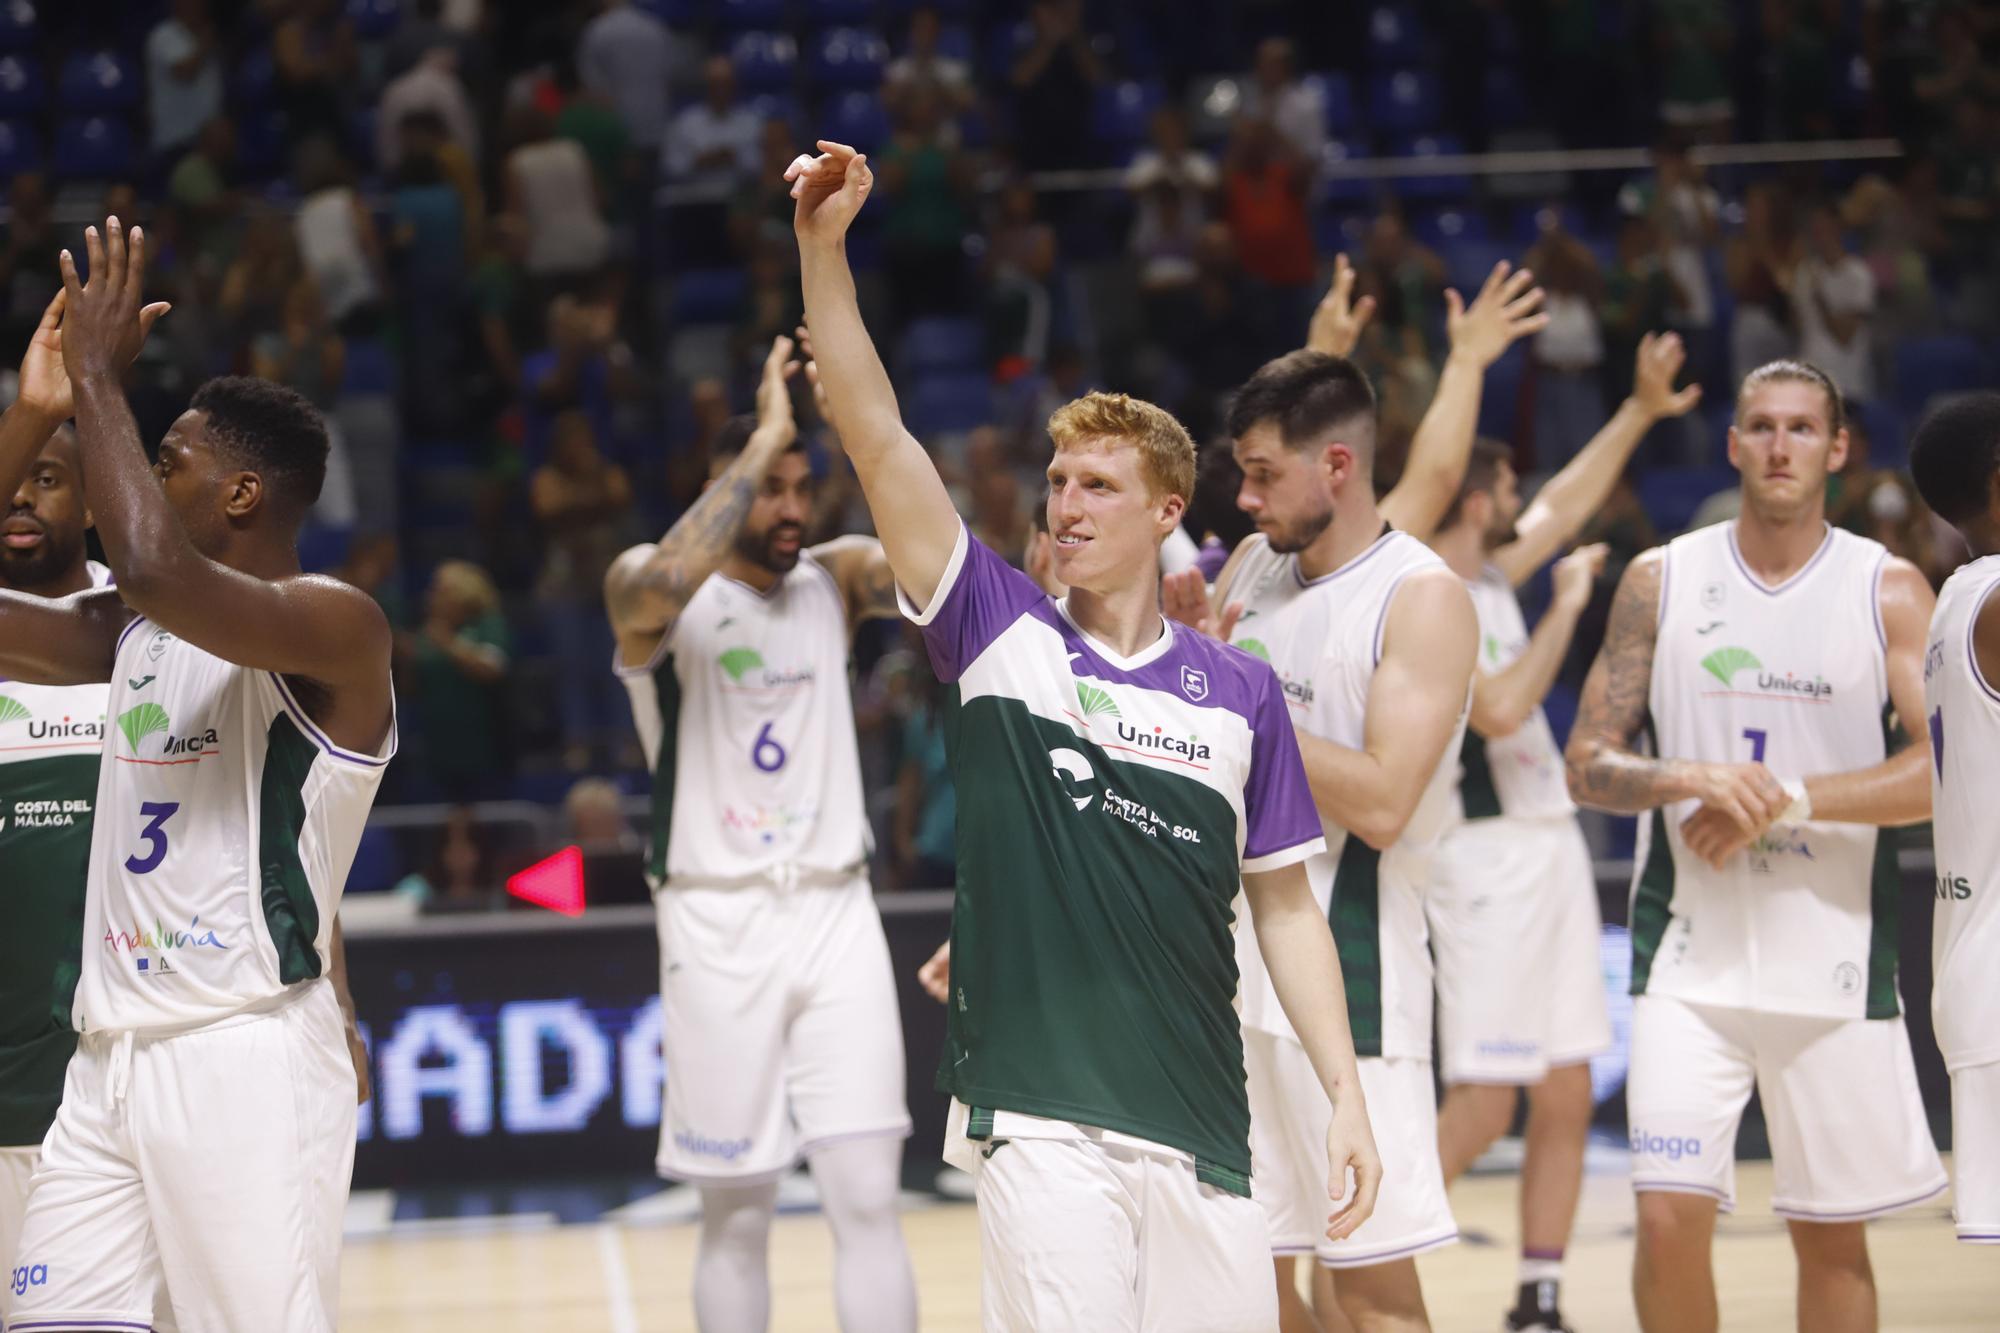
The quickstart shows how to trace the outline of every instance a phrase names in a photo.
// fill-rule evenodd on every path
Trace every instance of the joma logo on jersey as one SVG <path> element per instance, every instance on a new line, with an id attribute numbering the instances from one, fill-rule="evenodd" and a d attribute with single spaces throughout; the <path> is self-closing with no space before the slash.
<path id="1" fill-rule="evenodd" d="M 1935 898 L 1940 901 L 1967 901 L 1972 895 L 1972 886 L 1966 877 L 1940 873 L 1935 876 Z"/>
<path id="2" fill-rule="evenodd" d="M 1930 643 L 1927 649 L 1924 668 L 1924 680 L 1928 683 L 1936 671 L 1942 667 L 1945 649 L 1942 641 Z"/>
<path id="3" fill-rule="evenodd" d="M 1211 754 L 1210 748 L 1192 735 L 1184 738 L 1166 734 L 1161 727 L 1155 726 L 1150 733 L 1121 720 L 1116 729 L 1119 740 L 1137 749 L 1163 752 L 1189 762 L 1207 761 Z"/>

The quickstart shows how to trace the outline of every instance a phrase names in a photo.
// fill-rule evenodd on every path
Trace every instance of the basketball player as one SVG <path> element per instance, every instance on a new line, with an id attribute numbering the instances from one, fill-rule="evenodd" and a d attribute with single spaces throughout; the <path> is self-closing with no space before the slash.
<path id="1" fill-rule="evenodd" d="M 693 1287 L 699 1327 L 721 1333 L 765 1328 L 769 1313 L 768 1234 L 780 1178 L 806 1159 L 836 1239 L 835 1296 L 841 1326 L 850 1333 L 914 1331 L 916 1294 L 896 1209 L 903 1141 L 910 1132 L 899 1012 L 884 934 L 867 875 L 869 840 L 848 678 L 851 632 L 861 618 L 896 614 L 892 576 L 875 540 L 856 536 L 802 549 L 816 489 L 786 386 L 793 341 L 777 338 L 763 368 L 755 418 L 731 421 L 715 447 L 712 484 L 660 541 L 625 551 L 606 577 L 607 605 L 618 643 L 618 663 L 655 777 L 649 875 L 655 889 L 662 961 L 662 1024 L 667 1083 L 657 1169 L 699 1187 L 703 1218 Z"/>
<path id="2" fill-rule="evenodd" d="M 1774 1211 L 1787 1219 L 1799 1264 L 1798 1328 L 1814 1333 L 1875 1329 L 1876 1303 L 1864 1222 L 1936 1195 L 1947 1183 L 1926 1125 L 1896 989 L 1898 879 L 1894 839 L 1878 830 L 1924 820 L 1931 810 L 1921 661 L 1934 598 L 1914 566 L 1824 521 L 1825 478 L 1843 464 L 1849 445 L 1839 390 L 1820 369 L 1779 360 L 1749 374 L 1738 392 L 1727 451 L 1742 480 L 1743 513 L 1639 556 L 1624 574 L 1566 753 L 1570 793 L 1578 803 L 1642 818 L 1631 914 L 1634 1009 L 1628 1099 L 1638 1220 L 1634 1291 L 1646 1330 L 1714 1330 L 1719 1319 L 1709 1251 L 1718 1206 L 1733 1207 L 1733 1144 L 1751 1090 L 1760 1090 L 1775 1161 Z M 1917 739 L 1890 757 L 1885 732 L 1890 709 Z"/>
<path id="3" fill-rule="evenodd" d="M 1231 956 L 1231 903 L 1241 884 L 1258 919 L 1265 963 L 1334 1110 L 1324 1136 L 1328 1173 L 1318 1212 L 1329 1235 L 1344 1235 L 1371 1212 L 1379 1175 L 1338 986 L 1339 958 L 1300 864 L 1323 845 L 1275 678 L 1267 666 L 1163 620 L 1159 599 L 1159 545 L 1179 520 L 1194 480 L 1193 442 L 1166 412 L 1121 395 L 1089 394 L 1054 413 L 1047 510 L 1055 547 L 1051 576 L 1071 591 L 1059 602 L 968 535 L 929 456 L 902 425 L 889 381 L 858 313 L 844 235 L 873 183 L 864 158 L 838 144 L 791 166 L 806 310 L 826 388 L 909 613 L 954 701 L 945 732 L 958 794 L 958 874 L 941 1087 L 953 1096 L 945 1159 L 973 1173 L 981 1221 L 984 1319 L 988 1329 L 1267 1331 L 1276 1320 L 1262 1213 L 1250 1198 L 1249 1123 Z"/>
<path id="4" fill-rule="evenodd" d="M 1476 449 L 1458 498 L 1430 544 L 1466 584 L 1478 616 L 1481 647 L 1457 788 L 1459 813 L 1442 844 L 1425 903 L 1437 969 L 1445 1097 L 1439 1113 L 1439 1151 L 1447 1183 L 1457 1178 L 1511 1124 L 1519 1089 L 1527 1089 L 1529 1109 L 1521 1187 L 1522 1256 L 1517 1300 L 1504 1325 L 1514 1333 L 1562 1333 L 1558 1281 L 1580 1189 L 1593 1101 L 1588 1059 L 1611 1044 L 1598 951 L 1601 930 L 1590 853 L 1563 780 L 1562 758 L 1542 708 L 1603 566 L 1605 547 L 1583 547 L 1556 563 L 1553 600 L 1530 636 L 1514 591 L 1570 540 L 1608 496 L 1641 439 L 1659 420 L 1682 416 L 1699 402 L 1700 388 L 1672 389 L 1686 355 L 1676 335 L 1641 339 L 1632 394 L 1591 441 L 1522 508 L 1506 447 L 1484 441 Z"/>
<path id="5" fill-rule="evenodd" d="M 1959 530 L 1976 558 L 1945 583 L 1932 620 L 1925 663 L 1926 714 L 1932 750 L 1933 829 L 1936 854 L 1933 989 L 1933 1025 L 1951 1077 L 1956 1221 L 1960 1241 L 2000 1245 L 2000 965 L 2000 830 L 1994 826 L 1989 771 L 2000 748 L 2000 606 L 1992 594 L 2000 580 L 2000 488 L 2000 394 L 1965 395 L 1932 413 L 1915 433 L 1910 467 L 1924 501 Z"/>
<path id="6" fill-rule="evenodd" d="M 205 1330 L 333 1329 L 340 1234 L 354 1147 L 355 1077 L 328 968 L 337 899 L 394 738 L 389 627 L 373 600 L 346 584 L 299 574 L 295 538 L 322 480 L 327 444 L 318 414 L 292 391 L 259 381 L 221 379 L 204 385 L 162 442 L 158 470 L 149 468 L 119 382 L 138 345 L 145 245 L 114 218 L 88 232 L 90 284 L 63 253 L 62 357 L 74 394 L 84 484 L 118 586 L 56 600 L 0 595 L 0 673 L 47 686 L 109 681 L 73 1015 L 80 1036 L 36 1176 L 15 1261 L 10 1326 L 48 1329 L 149 1328 L 165 1271 L 177 1323 Z"/>

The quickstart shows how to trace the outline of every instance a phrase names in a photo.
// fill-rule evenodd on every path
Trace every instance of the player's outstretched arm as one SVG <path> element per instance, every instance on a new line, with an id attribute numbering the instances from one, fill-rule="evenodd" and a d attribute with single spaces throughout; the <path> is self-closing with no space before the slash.
<path id="1" fill-rule="evenodd" d="M 1360 1085 L 1340 962 L 1328 922 L 1312 892 L 1302 862 L 1277 869 L 1243 874 L 1243 883 L 1259 947 L 1279 1000 L 1334 1108 L 1329 1137 L 1329 1199 L 1347 1201 L 1329 1216 L 1328 1238 L 1339 1239 L 1352 1233 L 1374 1210 L 1382 1170 Z M 1357 1186 L 1349 1196 L 1344 1178 L 1351 1168 Z"/>
<path id="2" fill-rule="evenodd" d="M 1395 592 L 1385 623 L 1383 652 L 1370 683 L 1362 749 L 1354 749 L 1301 731 L 1299 741 L 1314 799 L 1323 817 L 1380 851 L 1398 840 L 1445 752 L 1465 707 L 1477 649 L 1477 621 L 1463 583 L 1446 569 L 1430 569 L 1411 574 Z"/>
<path id="3" fill-rule="evenodd" d="M 1876 595 L 1886 643 L 1887 682 L 1892 706 L 1912 742 L 1877 765 L 1845 772 L 1787 775 L 1791 797 L 1802 792 L 1803 805 L 1783 811 L 1779 818 L 1791 821 L 1839 822 L 1888 827 L 1919 823 L 1931 817 L 1931 735 L 1926 721 L 1923 664 L 1935 598 L 1927 580 L 1913 564 L 1892 556 L 1885 564 Z M 1746 848 L 1752 839 L 1713 809 L 1705 807 L 1685 822 L 1681 828 L 1689 849 L 1718 866 Z"/>
<path id="4" fill-rule="evenodd" d="M 903 425 L 891 383 L 862 320 L 845 249 L 846 232 L 870 191 L 873 179 L 864 157 L 848 146 L 822 141 L 818 158 L 801 157 L 786 171 L 793 191 L 805 310 L 818 370 L 844 448 L 854 466 L 890 564 L 904 592 L 919 609 L 928 607 L 948 566 L 962 526 L 932 459 Z"/>
<path id="5" fill-rule="evenodd" d="M 1630 563 L 1615 595 L 1603 644 L 1586 680 L 1579 709 L 1565 753 L 1569 791 L 1578 804 L 1615 813 L 1635 814 L 1684 799 L 1697 799 L 1728 817 L 1747 839 L 1757 837 L 1787 806 L 1791 799 L 1763 764 L 1719 764 L 1641 756 L 1633 748 L 1649 709 L 1650 679 L 1657 636 L 1664 550 L 1655 547 Z"/>
<path id="6" fill-rule="evenodd" d="M 335 697 L 328 716 L 317 719 L 336 743 L 367 752 L 381 743 L 390 722 L 390 628 L 380 608 L 367 594 L 335 579 L 304 575 L 268 580 L 213 562 L 195 548 L 146 458 L 120 382 L 138 326 L 145 261 L 144 235 L 134 228 L 130 246 L 116 217 L 86 232 L 91 280 L 82 284 L 69 251 L 60 256 L 67 301 L 62 323 L 63 357 L 74 392 L 86 492 L 121 597 L 128 606 L 183 639 L 237 665 L 306 678 L 327 686 Z M 269 500 L 253 476 L 243 477 L 234 500 L 246 513 Z"/>
<path id="7" fill-rule="evenodd" d="M 1504 260 L 1494 267 L 1470 306 L 1464 305 L 1456 290 L 1446 290 L 1449 353 L 1435 395 L 1412 440 L 1402 476 L 1380 504 L 1381 513 L 1396 527 L 1427 542 L 1460 490 L 1475 437 L 1484 373 L 1518 339 L 1539 331 L 1548 322 L 1546 313 L 1538 313 L 1544 297 L 1527 268 L 1511 272 Z"/>
<path id="8" fill-rule="evenodd" d="M 1687 357 L 1678 334 L 1644 334 L 1636 358 L 1634 390 L 1582 450 L 1541 488 L 1517 521 L 1515 539 L 1491 553 L 1490 560 L 1517 588 L 1570 541 L 1609 496 L 1638 444 L 1658 421 L 1684 415 L 1699 403 L 1702 392 L 1698 384 L 1676 391 L 1672 386 Z"/>
<path id="9" fill-rule="evenodd" d="M 1567 654 L 1578 620 L 1588 604 L 1609 549 L 1601 543 L 1578 548 L 1558 562 L 1554 570 L 1554 596 L 1530 636 L 1526 649 L 1508 666 L 1496 672 L 1477 671 L 1474 675 L 1469 726 L 1483 738 L 1508 736 L 1522 726 L 1546 697 Z"/>
<path id="10" fill-rule="evenodd" d="M 739 455 L 657 542 L 629 548 L 614 561 L 605 578 L 606 605 L 623 662 L 644 661 L 672 629 L 689 600 L 725 559 L 773 462 L 791 446 L 797 434 L 787 379 L 796 369 L 791 338 L 776 337 L 764 363 L 756 398 L 757 424 Z"/>

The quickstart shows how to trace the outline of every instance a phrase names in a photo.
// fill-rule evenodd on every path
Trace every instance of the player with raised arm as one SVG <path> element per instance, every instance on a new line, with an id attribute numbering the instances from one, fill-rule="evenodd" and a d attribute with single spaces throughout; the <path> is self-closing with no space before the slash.
<path id="1" fill-rule="evenodd" d="M 1910 453 L 1910 467 L 1923 501 L 1961 533 L 1975 558 L 1945 582 L 1932 618 L 1924 664 L 1926 715 L 1932 750 L 1933 831 L 1936 857 L 1932 1011 L 1937 1039 L 1951 1077 L 1954 1199 L 1958 1239 L 1969 1243 L 2000 1244 L 2000 965 L 2000 822 L 1993 817 L 1991 775 L 2000 747 L 2000 600 L 1993 596 L 2000 579 L 2000 429 L 2000 394 L 1986 392 L 1957 398 L 1931 414 L 1917 430 Z"/>
<path id="2" fill-rule="evenodd" d="M 1578 548 L 1555 564 L 1553 600 L 1530 636 L 1514 591 L 1571 540 L 1614 487 L 1636 447 L 1657 421 L 1683 415 L 1700 401 L 1699 387 L 1672 388 L 1686 356 L 1677 335 L 1642 338 L 1632 394 L 1590 442 L 1523 507 L 1505 446 L 1482 441 L 1431 545 L 1468 587 L 1478 617 L 1481 647 L 1457 788 L 1459 815 L 1443 842 L 1426 900 L 1437 972 L 1443 1079 L 1448 1089 L 1439 1113 L 1439 1145 L 1446 1181 L 1455 1180 L 1510 1125 L 1522 1087 L 1529 1105 L 1520 1201 L 1522 1254 L 1516 1303 L 1503 1324 L 1510 1333 L 1562 1333 L 1558 1281 L 1581 1187 L 1593 1099 L 1588 1059 L 1611 1044 L 1600 962 L 1601 925 L 1590 853 L 1565 786 L 1561 755 L 1542 707 L 1603 567 L 1605 547 Z"/>
<path id="3" fill-rule="evenodd" d="M 1237 947 L 1255 1157 L 1286 1329 L 1318 1327 L 1295 1293 L 1291 1264 L 1299 1254 L 1314 1254 L 1333 1279 L 1315 1278 L 1315 1304 L 1322 1318 L 1369 1330 L 1429 1327 L 1413 1256 L 1457 1239 L 1438 1160 L 1429 1054 L 1432 980 L 1421 899 L 1431 856 L 1444 825 L 1476 648 L 1475 618 L 1465 587 L 1433 552 L 1385 520 L 1373 491 L 1376 401 L 1364 374 L 1345 358 L 1302 349 L 1264 365 L 1238 392 L 1227 425 L 1244 477 L 1238 501 L 1259 528 L 1234 553 L 1215 590 L 1224 613 L 1212 616 L 1197 572 L 1168 580 L 1169 608 L 1178 618 L 1229 634 L 1235 645 L 1273 664 L 1281 682 L 1328 847 L 1307 862 L 1316 906 L 1334 925 L 1364 1089 L 1383 1151 L 1384 1191 L 1376 1214 L 1346 1238 L 1320 1238 L 1311 1224 L 1311 1149 L 1330 1110 L 1308 1078 L 1289 1010 L 1279 1009 L 1258 961 L 1259 927 L 1239 930 Z M 1509 319 L 1498 304 L 1489 312 L 1497 329 Z"/>
<path id="4" fill-rule="evenodd" d="M 1339 959 L 1300 863 L 1323 845 L 1275 677 L 1263 663 L 1164 621 L 1159 604 L 1158 546 L 1180 517 L 1193 482 L 1193 442 L 1166 412 L 1120 395 L 1088 394 L 1053 415 L 1048 511 L 1055 544 L 1053 576 L 1071 590 L 1058 602 L 968 535 L 929 456 L 901 424 L 892 388 L 859 315 L 844 238 L 872 183 L 865 159 L 838 144 L 792 166 L 806 311 L 823 380 L 904 600 L 952 697 L 945 733 L 958 793 L 958 876 L 941 1087 L 954 1097 L 945 1158 L 974 1173 L 981 1222 L 984 1320 L 989 1329 L 1269 1330 L 1275 1319 L 1262 1212 L 1249 1197 L 1251 1164 L 1230 928 L 1239 883 L 1258 922 L 1265 963 L 1334 1110 L 1324 1134 L 1319 1216 L 1328 1235 L 1344 1235 L 1371 1213 L 1380 1175 L 1338 987 Z"/>
<path id="5" fill-rule="evenodd" d="M 855 536 L 804 549 L 816 484 L 794 422 L 789 386 L 793 340 L 776 339 L 763 368 L 754 417 L 730 421 L 715 447 L 710 486 L 660 540 L 628 549 L 607 573 L 606 591 L 618 662 L 654 778 L 648 876 L 655 890 L 661 959 L 663 1057 L 669 1071 L 657 1163 L 660 1174 L 696 1185 L 703 1207 L 693 1292 L 698 1326 L 711 1333 L 764 1328 L 769 1318 L 768 1235 L 780 1178 L 803 1159 L 809 1164 L 835 1239 L 835 1306 L 848 1333 L 912 1333 L 917 1296 L 896 1210 L 903 1142 L 909 1133 L 901 1024 L 887 948 L 867 873 L 869 839 L 848 675 L 852 630 L 863 617 L 896 615 L 892 576 L 877 541 Z"/>
<path id="6" fill-rule="evenodd" d="M 144 237 L 112 220 L 87 232 L 91 282 L 82 284 L 66 251 L 60 346 L 74 396 L 84 486 L 117 586 L 54 600 L 0 594 L 0 672 L 44 686 L 109 681 L 73 1019 L 80 1036 L 34 1183 L 15 1264 L 43 1277 L 14 1287 L 11 1327 L 149 1327 L 165 1271 L 174 1315 L 182 1327 L 247 1332 L 334 1328 L 341 1228 L 354 1148 L 356 1078 L 330 970 L 337 900 L 394 739 L 389 626 L 375 602 L 349 584 L 299 573 L 295 537 L 323 479 L 327 442 L 318 414 L 293 391 L 260 381 L 225 379 L 205 383 L 162 442 L 157 469 L 149 467 L 119 381 L 139 341 Z"/>
<path id="7" fill-rule="evenodd" d="M 1710 1253 L 1717 1206 L 1731 1206 L 1737 1124 L 1754 1087 L 1761 1093 L 1775 1164 L 1774 1210 L 1787 1219 L 1799 1266 L 1798 1325 L 1803 1333 L 1860 1333 L 1878 1326 L 1864 1222 L 1935 1196 L 1947 1183 L 1927 1128 L 1896 986 L 1898 873 L 1892 827 L 1922 821 L 1931 812 L 1922 664 L 1933 594 L 1915 566 L 1824 521 L 1826 478 L 1846 460 L 1848 441 L 1839 389 L 1815 366 L 1783 360 L 1754 370 L 1737 393 L 1728 457 L 1742 476 L 1743 514 L 1640 555 L 1624 573 L 1566 752 L 1569 791 L 1578 804 L 1642 817 L 1631 908 L 1633 1024 L 1627 1094 L 1639 1219 L 1634 1286 L 1642 1326 L 1650 1331 L 1715 1329 L 1719 1318 Z M 1903 719 L 1914 743 L 1890 755 L 1889 718 Z"/>

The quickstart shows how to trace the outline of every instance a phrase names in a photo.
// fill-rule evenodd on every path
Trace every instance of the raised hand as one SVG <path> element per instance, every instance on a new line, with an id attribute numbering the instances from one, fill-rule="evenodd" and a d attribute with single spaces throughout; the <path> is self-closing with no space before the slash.
<path id="1" fill-rule="evenodd" d="M 1162 601 L 1164 613 L 1168 618 L 1226 643 L 1244 608 L 1240 602 L 1230 604 L 1218 614 L 1211 603 L 1206 582 L 1200 570 L 1190 569 L 1162 577 Z"/>
<path id="2" fill-rule="evenodd" d="M 1532 286 L 1533 274 L 1526 268 L 1515 270 L 1504 260 L 1496 264 L 1469 307 L 1454 289 L 1446 289 L 1447 329 L 1452 356 L 1469 356 L 1482 370 L 1496 361 L 1517 339 L 1539 332 L 1548 322 L 1547 313 L 1538 313 L 1544 299 L 1543 290 Z"/>
<path id="3" fill-rule="evenodd" d="M 128 238 L 117 216 L 108 217 L 101 236 L 97 227 L 86 228 L 86 247 L 91 278 L 87 284 L 79 281 L 72 254 L 64 249 L 58 258 L 64 286 L 59 335 L 63 364 L 71 382 L 88 376 L 120 375 L 137 354 L 151 325 L 167 307 L 162 302 L 143 306 L 141 297 L 146 264 L 144 232 L 135 226 Z"/>
<path id="4" fill-rule="evenodd" d="M 1350 301 L 1356 273 L 1344 253 L 1336 257 L 1334 278 L 1328 291 L 1318 304 L 1310 320 L 1307 345 L 1310 350 L 1334 356 L 1349 357 L 1375 310 L 1375 298 L 1366 295 L 1358 302 Z"/>
<path id="5" fill-rule="evenodd" d="M 62 321 L 67 302 L 67 289 L 59 289 L 44 313 L 28 344 L 19 371 L 18 403 L 56 423 L 74 416 L 74 401 L 71 383 L 64 363 Z M 168 302 L 154 302 L 139 310 L 137 338 L 132 350 L 134 357 L 158 318 L 171 308 Z"/>
<path id="6" fill-rule="evenodd" d="M 1608 555 L 1608 546 L 1603 543 L 1594 543 L 1577 548 L 1557 561 L 1552 570 L 1553 602 L 1579 614 L 1588 605 L 1597 578 L 1604 568 Z"/>
<path id="7" fill-rule="evenodd" d="M 763 366 L 755 398 L 755 411 L 759 429 L 782 432 L 785 446 L 797 435 L 788 380 L 800 370 L 799 363 L 790 359 L 794 346 L 792 339 L 780 335 L 775 338 Z"/>
<path id="8" fill-rule="evenodd" d="M 1686 361 L 1686 350 L 1678 333 L 1647 334 L 1642 337 L 1635 359 L 1635 378 L 1631 399 L 1653 419 L 1680 417 L 1695 407 L 1701 399 L 1702 391 L 1700 384 L 1690 384 L 1676 393 L 1672 385 Z"/>
<path id="9" fill-rule="evenodd" d="M 795 230 L 801 242 L 836 243 L 844 237 L 872 187 L 873 177 L 865 156 L 848 146 L 828 141 L 818 141 L 819 157 L 802 154 L 787 167 L 784 179 L 791 183 L 791 195 L 795 201 Z"/>

